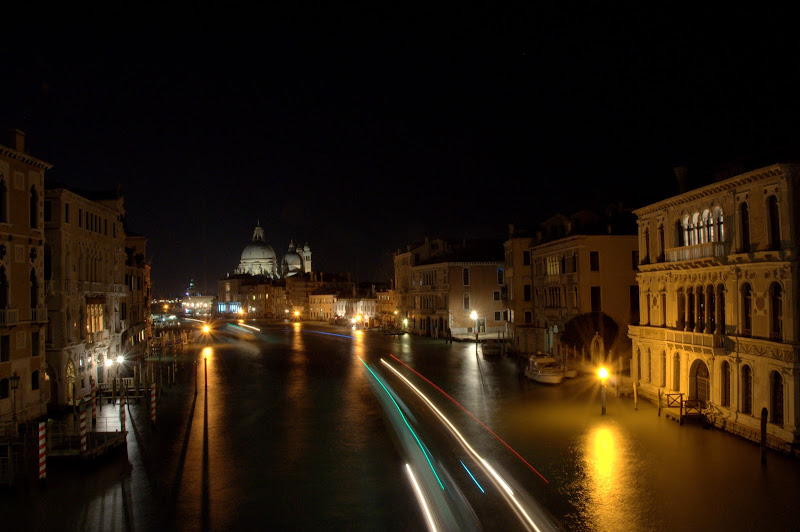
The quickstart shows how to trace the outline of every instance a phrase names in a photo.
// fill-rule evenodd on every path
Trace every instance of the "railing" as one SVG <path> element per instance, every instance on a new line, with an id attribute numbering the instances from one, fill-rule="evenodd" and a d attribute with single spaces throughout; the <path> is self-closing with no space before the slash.
<path id="1" fill-rule="evenodd" d="M 94 343 L 103 341 L 107 339 L 107 331 L 103 330 L 102 331 L 92 332 L 87 333 L 86 339 L 88 343 Z"/>
<path id="2" fill-rule="evenodd" d="M 723 348 L 725 336 L 721 334 L 702 333 L 697 332 L 673 330 L 667 329 L 665 332 L 666 340 L 672 342 L 701 347 L 714 348 Z"/>
<path id="3" fill-rule="evenodd" d="M 0 309 L 0 326 L 11 326 L 15 325 L 19 322 L 18 315 L 18 309 Z"/>
<path id="4" fill-rule="evenodd" d="M 31 308 L 31 321 L 38 323 L 47 323 L 47 308 Z"/>
<path id="5" fill-rule="evenodd" d="M 666 249 L 666 258 L 667 262 L 677 262 L 704 258 L 721 257 L 728 255 L 730 248 L 730 242 L 709 242 L 690 246 L 684 246 Z"/>

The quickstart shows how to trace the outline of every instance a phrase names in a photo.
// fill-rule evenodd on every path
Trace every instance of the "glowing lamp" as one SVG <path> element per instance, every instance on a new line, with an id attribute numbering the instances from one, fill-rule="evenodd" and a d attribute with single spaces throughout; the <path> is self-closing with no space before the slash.
<path id="1" fill-rule="evenodd" d="M 203 327 L 203 331 L 204 333 L 208 333 L 210 330 L 209 326 L 208 325 L 204 325 Z"/>
<path id="2" fill-rule="evenodd" d="M 478 316 L 476 311 L 472 311 L 470 315 L 470 317 L 472 320 L 476 320 Z"/>
<path id="3" fill-rule="evenodd" d="M 105 362 L 105 366 L 107 367 L 111 367 L 113 363 L 113 361 L 109 358 L 107 358 Z"/>
<path id="4" fill-rule="evenodd" d="M 294 313 L 295 317 L 299 317 L 300 313 L 299 311 L 295 311 Z"/>
<path id="5" fill-rule="evenodd" d="M 608 371 L 606 368 L 602 367 L 601 367 L 598 372 L 600 379 L 605 380 L 608 376 Z"/>
<path id="6" fill-rule="evenodd" d="M 122 364 L 124 361 L 123 355 L 122 357 L 121 355 L 117 357 L 117 362 L 118 364 Z"/>

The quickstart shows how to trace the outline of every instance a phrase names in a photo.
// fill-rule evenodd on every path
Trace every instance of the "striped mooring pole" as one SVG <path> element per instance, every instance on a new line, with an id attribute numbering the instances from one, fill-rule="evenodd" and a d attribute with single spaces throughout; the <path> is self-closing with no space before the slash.
<path id="1" fill-rule="evenodd" d="M 92 381 L 91 399 L 92 415 L 92 425 L 96 427 L 97 421 L 97 394 L 96 385 L 94 381 Z"/>
<path id="2" fill-rule="evenodd" d="M 156 421 L 156 386 L 154 382 L 150 386 L 150 406 L 151 421 L 154 425 Z"/>
<path id="3" fill-rule="evenodd" d="M 85 405 L 81 401 L 80 408 L 80 438 L 81 452 L 85 454 L 88 450 L 87 441 L 87 431 L 86 416 Z"/>
<path id="4" fill-rule="evenodd" d="M 120 418 L 121 431 L 124 432 L 126 431 L 126 416 L 125 409 L 126 399 L 126 395 L 120 395 L 120 408 L 119 412 Z"/>
<path id="5" fill-rule="evenodd" d="M 39 461 L 39 479 L 42 480 L 46 479 L 46 422 L 39 422 L 38 425 Z"/>

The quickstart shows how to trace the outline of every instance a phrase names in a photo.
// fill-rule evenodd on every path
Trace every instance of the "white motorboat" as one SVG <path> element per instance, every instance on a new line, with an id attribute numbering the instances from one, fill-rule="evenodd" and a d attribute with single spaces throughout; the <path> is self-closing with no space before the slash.
<path id="1" fill-rule="evenodd" d="M 536 382 L 548 384 L 560 384 L 565 376 L 564 369 L 556 364 L 556 360 L 551 357 L 540 357 L 532 356 L 529 362 L 529 366 L 526 372 L 527 377 Z"/>

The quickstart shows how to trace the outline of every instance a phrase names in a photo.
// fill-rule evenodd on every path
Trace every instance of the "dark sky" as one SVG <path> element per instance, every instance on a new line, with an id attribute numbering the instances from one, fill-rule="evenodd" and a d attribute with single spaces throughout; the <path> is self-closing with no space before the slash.
<path id="1" fill-rule="evenodd" d="M 798 121 L 797 46 L 785 14 L 699 8 L 688 13 L 631 6 L 613 12 L 601 7 L 556 11 L 534 7 L 496 11 L 378 11 L 364 6 L 348 10 L 238 15 L 195 25 L 142 24 L 108 30 L 75 26 L 59 31 L 25 28 L 4 33 L 0 50 L 0 127 L 26 130 L 28 152 L 55 165 L 46 177 L 82 188 L 122 188 L 127 200 L 129 230 L 147 235 L 156 296 L 178 294 L 191 277 L 215 290 L 216 280 L 234 269 L 258 218 L 280 259 L 291 238 L 311 244 L 315 270 L 352 272 L 358 280 L 386 280 L 392 275 L 391 251 L 425 236 L 506 236 L 508 222 L 529 226 L 549 215 L 621 202 L 632 209 L 677 193 L 672 167 L 695 159 L 724 160 L 792 141 Z"/>

